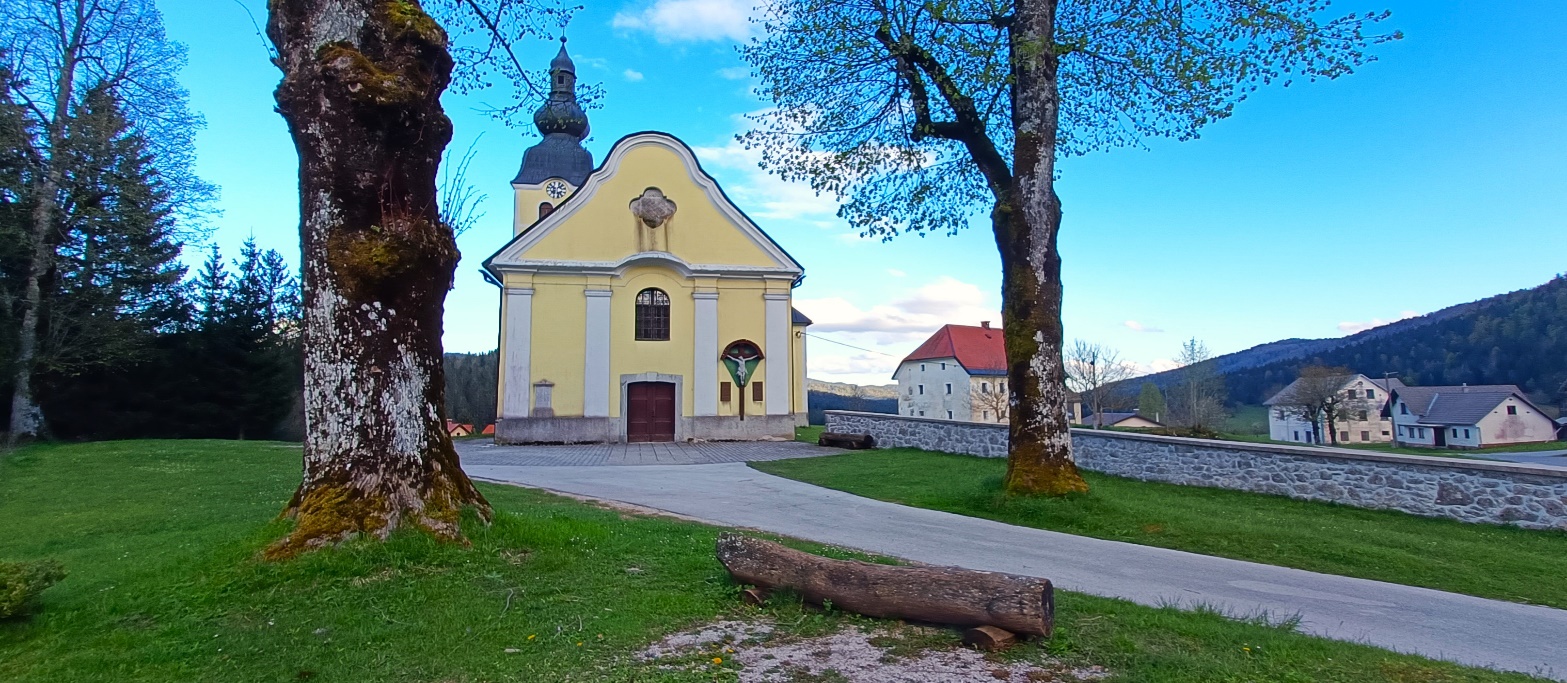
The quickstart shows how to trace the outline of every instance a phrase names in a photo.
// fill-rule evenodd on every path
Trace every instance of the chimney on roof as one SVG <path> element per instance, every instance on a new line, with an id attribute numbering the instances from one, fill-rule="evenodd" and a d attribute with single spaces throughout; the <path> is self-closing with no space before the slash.
<path id="1" fill-rule="evenodd" d="M 981 321 L 981 327 L 985 329 L 990 329 L 990 321 L 986 320 L 985 321 Z"/>
<path id="2" fill-rule="evenodd" d="M 1461 384 L 1461 387 L 1462 393 L 1468 393 L 1468 387 L 1466 382 Z"/>

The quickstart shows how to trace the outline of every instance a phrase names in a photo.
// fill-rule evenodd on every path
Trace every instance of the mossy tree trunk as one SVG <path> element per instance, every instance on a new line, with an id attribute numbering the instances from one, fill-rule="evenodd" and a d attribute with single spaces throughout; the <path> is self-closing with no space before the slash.
<path id="1" fill-rule="evenodd" d="M 1008 493 L 1059 494 L 1088 490 L 1074 463 L 1067 412 L 1063 353 L 1061 261 L 1058 246 L 1062 207 L 1053 186 L 1059 111 L 1055 33 L 1056 0 L 1018 0 L 1010 45 L 1015 85 L 1012 90 L 1015 140 L 1010 186 L 997 203 L 992 220 L 1003 269 L 1003 314 L 1011 390 L 1010 449 L 1004 488 Z"/>
<path id="2" fill-rule="evenodd" d="M 451 229 L 439 222 L 435 173 L 452 128 L 438 101 L 453 68 L 444 32 L 414 0 L 272 0 L 268 27 L 284 77 L 275 94 L 300 156 L 301 236 L 303 253 L 306 434 L 303 481 L 285 513 L 298 519 L 293 533 L 270 548 L 267 554 L 279 558 L 362 535 L 381 537 L 406 524 L 447 539 L 460 540 L 459 513 L 470 505 L 488 519 L 489 506 L 463 471 L 444 425 L 444 385 L 441 342 L 443 303 L 459 256 Z"/>
<path id="3" fill-rule="evenodd" d="M 1060 257 L 1057 242 L 1062 210 L 1053 186 L 1059 108 L 1054 30 L 1056 0 L 1021 0 L 1012 16 L 988 20 L 1011 35 L 1012 92 L 1015 141 L 1011 165 L 988 133 L 982 110 L 932 52 L 909 36 L 894 36 L 890 23 L 880 26 L 873 35 L 894 59 L 899 76 L 907 87 L 914 117 L 911 139 L 942 138 L 961 142 L 977 166 L 995 200 L 991 218 L 1003 271 L 1003 321 L 1008 366 L 1010 442 L 1005 489 L 1008 493 L 1057 495 L 1088 490 L 1074 463 L 1065 404 L 1066 389 L 1062 353 Z M 935 119 L 929 101 L 932 87 L 951 111 L 949 120 Z"/>

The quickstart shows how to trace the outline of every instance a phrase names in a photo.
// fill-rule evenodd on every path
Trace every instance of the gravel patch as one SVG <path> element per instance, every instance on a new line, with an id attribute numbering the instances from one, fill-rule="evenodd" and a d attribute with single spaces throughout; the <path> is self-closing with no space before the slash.
<path id="1" fill-rule="evenodd" d="M 740 683 L 1025 683 L 1096 681 L 1109 675 L 1102 667 L 1073 667 L 1060 662 L 1002 662 L 978 651 L 954 646 L 908 646 L 941 633 L 935 629 L 904 625 L 866 630 L 854 625 L 834 634 L 804 639 L 775 638 L 770 624 L 735 621 L 723 621 L 664 638 L 638 655 L 641 660 L 671 668 L 702 668 L 742 666 L 737 674 Z"/>

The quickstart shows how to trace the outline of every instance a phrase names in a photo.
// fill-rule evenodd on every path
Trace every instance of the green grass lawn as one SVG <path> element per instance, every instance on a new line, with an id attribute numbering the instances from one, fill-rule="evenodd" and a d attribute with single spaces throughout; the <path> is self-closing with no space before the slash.
<path id="1" fill-rule="evenodd" d="M 1268 408 L 1261 405 L 1237 405 L 1220 427 L 1221 431 L 1238 435 L 1266 436 L 1268 432 Z"/>
<path id="2" fill-rule="evenodd" d="M 812 425 L 796 428 L 796 440 L 809 443 L 817 443 L 820 436 L 825 430 L 825 426 L 821 425 Z"/>
<path id="3" fill-rule="evenodd" d="M 0 680 L 11 682 L 108 681 L 610 681 L 643 683 L 736 680 L 732 661 L 691 670 L 666 670 L 639 663 L 631 655 L 664 634 L 722 617 L 772 618 L 786 637 L 832 630 L 859 619 L 778 599 L 764 609 L 744 607 L 711 549 L 718 528 L 668 519 L 633 516 L 530 490 L 481 484 L 498 513 L 493 525 L 465 524 L 472 548 L 438 544 L 417 533 L 399 534 L 386 544 L 359 542 L 279 564 L 258 561 L 258 551 L 287 530 L 287 523 L 272 520 L 298 481 L 298 447 L 259 442 L 147 441 L 34 446 L 0 460 L 0 560 L 58 558 L 71 576 L 44 594 L 36 616 L 0 621 Z M 1106 666 L 1125 682 L 1279 682 L 1408 683 L 1509 682 L 1535 679 L 1462 667 L 1296 634 L 1291 629 L 1058 592 L 1058 636 L 1016 648 L 1002 658 L 1054 657 Z M 797 547 L 844 557 L 844 552 L 796 543 Z"/>
<path id="4" fill-rule="evenodd" d="M 1138 481 L 1085 472 L 1090 493 L 1062 498 L 1005 498 L 999 494 L 1006 461 L 905 449 L 890 449 L 816 458 L 751 463 L 754 469 L 872 498 L 1050 530 L 1329 573 L 1428 587 L 1490 598 L 1567 608 L 1567 583 L 1541 578 L 1567 576 L 1567 533 L 1472 524 L 1235 491 Z"/>

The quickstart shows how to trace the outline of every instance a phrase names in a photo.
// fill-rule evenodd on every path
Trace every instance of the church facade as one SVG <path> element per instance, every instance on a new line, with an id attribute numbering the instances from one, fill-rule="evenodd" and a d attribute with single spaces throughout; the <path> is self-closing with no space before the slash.
<path id="1" fill-rule="evenodd" d="M 552 93 L 534 120 L 544 139 L 526 152 L 514 185 L 514 237 L 483 264 L 489 279 L 501 287 L 497 443 L 557 443 L 790 438 L 806 417 L 805 330 L 810 321 L 792 309 L 792 291 L 804 277 L 803 268 L 726 197 L 683 142 L 665 133 L 641 132 L 619 139 L 597 169 L 581 143 L 588 133 L 587 117 L 575 100 L 575 68 L 563 47 L 551 65 Z"/>

